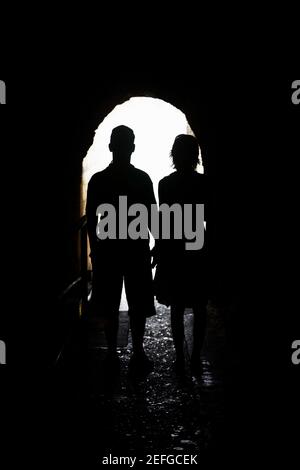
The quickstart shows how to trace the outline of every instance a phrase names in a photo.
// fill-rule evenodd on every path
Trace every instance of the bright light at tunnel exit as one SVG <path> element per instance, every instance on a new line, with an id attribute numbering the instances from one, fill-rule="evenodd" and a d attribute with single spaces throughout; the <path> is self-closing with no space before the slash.
<path id="1" fill-rule="evenodd" d="M 135 97 L 120 105 L 116 106 L 113 110 L 103 121 L 95 132 L 94 140 L 83 162 L 83 185 L 85 189 L 88 183 L 93 174 L 105 168 L 112 161 L 112 155 L 108 148 L 111 132 L 114 127 L 121 125 L 125 125 L 131 128 L 135 134 L 135 151 L 132 155 L 131 162 L 134 166 L 147 172 L 151 178 L 153 183 L 156 196 L 159 180 L 174 170 L 171 165 L 170 153 L 175 137 L 179 134 L 190 134 L 194 135 L 183 112 L 163 100 L 146 97 Z M 199 165 L 196 171 L 203 172 L 203 167 Z"/>
<path id="2" fill-rule="evenodd" d="M 158 183 L 160 179 L 174 171 L 170 157 L 170 152 L 176 136 L 180 134 L 187 134 L 194 135 L 184 113 L 170 104 L 162 100 L 146 97 L 135 97 L 117 106 L 113 110 L 101 123 L 95 132 L 94 141 L 83 161 L 82 184 L 82 198 L 81 205 L 83 214 L 85 210 L 87 186 L 93 174 L 106 168 L 112 160 L 112 155 L 108 147 L 112 130 L 118 125 L 126 125 L 134 131 L 135 137 L 135 151 L 132 155 L 131 162 L 134 166 L 148 173 L 153 183 L 155 195 L 158 201 Z M 122 293 L 121 310 L 126 310 L 127 304 Z M 198 164 L 197 171 L 203 173 L 203 166 Z"/>

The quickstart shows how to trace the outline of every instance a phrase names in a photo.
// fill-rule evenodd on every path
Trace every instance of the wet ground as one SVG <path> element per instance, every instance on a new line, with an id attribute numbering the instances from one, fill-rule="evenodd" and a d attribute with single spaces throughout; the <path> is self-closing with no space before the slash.
<path id="1" fill-rule="evenodd" d="M 73 371 L 69 381 L 68 371 L 64 371 L 64 380 L 72 384 L 72 405 L 83 421 L 86 429 L 84 450 L 94 462 L 101 462 L 104 456 L 136 456 L 138 460 L 144 460 L 148 454 L 180 455 L 182 454 L 203 456 L 217 448 L 224 432 L 224 377 L 225 337 L 223 321 L 217 309 L 209 305 L 207 334 L 202 356 L 203 372 L 201 378 L 192 376 L 189 366 L 193 314 L 187 310 L 185 314 L 185 334 L 186 376 L 178 377 L 172 368 L 175 357 L 170 326 L 170 311 L 165 307 L 157 305 L 157 316 L 147 319 L 147 324 L 144 343 L 147 354 L 154 362 L 154 371 L 142 380 L 132 380 L 128 374 L 128 365 L 131 354 L 131 338 L 127 328 L 126 314 L 122 314 L 122 325 L 118 349 L 121 365 L 119 374 L 104 368 L 105 343 L 100 333 L 97 344 L 95 331 L 89 331 L 89 345 L 87 361 L 83 367 L 83 375 Z"/>
<path id="2" fill-rule="evenodd" d="M 132 381 L 128 375 L 128 365 L 131 354 L 131 341 L 126 314 L 121 314 L 122 326 L 119 337 L 120 374 L 113 374 L 104 367 L 105 350 L 102 331 L 80 321 L 76 324 L 58 364 L 52 368 L 26 366 L 27 357 L 25 350 L 23 364 L 17 370 L 7 369 L 6 391 L 1 410 L 1 425 L 6 434 L 1 441 L 0 463 L 6 451 L 10 462 L 9 468 L 27 462 L 32 469 L 34 461 L 38 468 L 98 468 L 105 457 L 137 457 L 136 467 L 150 455 L 197 455 L 199 466 L 209 470 L 216 459 L 221 468 L 228 464 L 233 469 L 233 461 L 239 469 L 251 462 L 253 469 L 264 460 L 268 464 L 280 454 L 287 458 L 297 446 L 298 433 L 292 434 L 289 426 L 293 420 L 296 426 L 298 389 L 289 388 L 283 377 L 279 376 L 277 362 L 275 379 L 270 368 L 269 355 L 260 356 L 256 336 L 251 335 L 251 311 L 236 306 L 223 312 L 209 304 L 207 333 L 202 358 L 204 372 L 200 378 L 193 377 L 188 366 L 191 343 L 192 315 L 187 311 L 185 315 L 186 329 L 186 377 L 179 379 L 173 371 L 174 352 L 171 336 L 169 311 L 158 305 L 156 317 L 148 319 L 145 337 L 145 349 L 155 364 L 154 371 L 143 381 Z M 226 336 L 224 324 L 226 318 Z M 35 353 L 38 358 L 38 348 Z"/>
<path id="3" fill-rule="evenodd" d="M 128 366 L 132 350 L 127 314 L 122 313 L 119 340 L 120 372 L 116 374 L 103 365 L 106 352 L 103 332 L 91 324 L 80 321 L 70 337 L 56 367 L 47 370 L 33 371 L 31 377 L 26 369 L 14 385 L 15 399 L 11 397 L 10 402 L 14 404 L 14 416 L 10 412 L 11 440 L 23 443 L 22 461 L 27 453 L 30 463 L 34 458 L 42 469 L 46 463 L 51 467 L 74 468 L 79 465 L 83 468 L 97 468 L 105 457 L 136 457 L 136 466 L 144 465 L 148 455 L 179 455 L 198 456 L 197 461 L 202 468 L 209 468 L 216 458 L 224 462 L 224 451 L 232 458 L 242 442 L 250 442 L 243 433 L 249 420 L 246 413 L 250 403 L 244 400 L 248 396 L 241 390 L 242 374 L 233 365 L 235 357 L 229 350 L 224 327 L 223 316 L 219 310 L 209 304 L 207 333 L 202 355 L 203 373 L 201 377 L 192 376 L 189 366 L 189 358 L 191 349 L 192 315 L 188 310 L 185 314 L 185 332 L 186 376 L 179 378 L 172 368 L 175 357 L 171 335 L 169 310 L 158 305 L 156 317 L 148 318 L 144 343 L 147 354 L 154 362 L 154 370 L 143 380 L 133 380 L 128 374 Z M 10 459 L 21 457 L 16 452 Z M 237 378 L 232 385 L 231 377 Z"/>
<path id="4" fill-rule="evenodd" d="M 145 341 L 146 351 L 155 364 L 154 371 L 142 381 L 133 381 L 128 375 L 128 365 L 131 354 L 131 341 L 126 314 L 121 314 L 122 326 L 119 337 L 120 373 L 114 374 L 104 366 L 105 351 L 102 332 L 89 325 L 88 330 L 82 321 L 78 323 L 57 366 L 46 370 L 26 367 L 26 365 L 7 376 L 7 399 L 2 401 L 1 424 L 6 436 L 1 445 L 0 462 L 6 450 L 11 466 L 15 463 L 38 463 L 37 468 L 98 468 L 105 457 L 133 457 L 137 459 L 135 466 L 144 464 L 148 455 L 197 455 L 199 467 L 210 470 L 217 459 L 218 468 L 226 466 L 244 468 L 245 464 L 251 462 L 254 469 L 265 458 L 266 463 L 282 454 L 287 458 L 293 447 L 297 450 L 298 433 L 293 437 L 285 417 L 294 416 L 297 410 L 294 406 L 298 397 L 296 388 L 288 397 L 282 391 L 286 384 L 277 374 L 274 382 L 267 361 L 256 361 L 258 345 L 246 330 L 249 326 L 249 316 L 242 316 L 238 308 L 224 313 L 210 305 L 208 309 L 208 327 L 202 358 L 204 372 L 200 378 L 193 377 L 188 366 L 191 343 L 192 315 L 186 311 L 186 377 L 178 378 L 172 368 L 174 353 L 171 336 L 169 311 L 161 306 L 157 308 L 157 316 L 148 320 Z M 244 323 L 239 319 L 247 317 Z M 11 444 L 5 446 L 5 439 Z M 226 336 L 224 325 L 226 316 Z M 87 331 L 89 341 L 85 341 Z"/>

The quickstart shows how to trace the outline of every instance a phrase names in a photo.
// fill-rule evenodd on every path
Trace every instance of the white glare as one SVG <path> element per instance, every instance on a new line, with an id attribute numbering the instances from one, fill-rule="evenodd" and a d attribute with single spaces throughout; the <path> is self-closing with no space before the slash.
<path id="1" fill-rule="evenodd" d="M 112 130 L 118 125 L 126 125 L 134 131 L 135 137 L 135 151 L 132 155 L 131 162 L 134 166 L 148 173 L 153 183 L 156 198 L 158 198 L 158 183 L 160 179 L 174 171 L 171 164 L 170 153 L 175 137 L 180 134 L 190 134 L 194 135 L 183 112 L 163 100 L 146 97 L 134 97 L 122 104 L 115 107 L 111 113 L 106 117 L 95 132 L 94 141 L 83 161 L 82 188 L 82 213 L 85 212 L 87 185 L 93 174 L 106 168 L 112 160 L 112 155 L 108 147 Z M 126 309 L 123 292 L 121 305 L 121 309 Z M 203 168 L 200 164 L 196 170 L 203 173 Z"/>
<path id="2" fill-rule="evenodd" d="M 88 152 L 83 162 L 83 189 L 86 189 L 87 184 L 91 177 L 94 173 L 103 169 L 112 161 L 112 155 L 108 148 L 111 132 L 113 128 L 119 125 L 125 125 L 131 128 L 135 134 L 135 151 L 132 155 L 131 163 L 136 167 L 146 171 L 152 179 L 156 196 L 159 180 L 173 171 L 169 155 L 175 138 L 179 134 L 193 134 L 183 112 L 166 102 L 158 99 L 143 97 L 135 97 L 118 106 L 105 118 L 96 131 L 93 143 Z M 203 168 L 199 166 L 198 171 L 203 173 Z"/>

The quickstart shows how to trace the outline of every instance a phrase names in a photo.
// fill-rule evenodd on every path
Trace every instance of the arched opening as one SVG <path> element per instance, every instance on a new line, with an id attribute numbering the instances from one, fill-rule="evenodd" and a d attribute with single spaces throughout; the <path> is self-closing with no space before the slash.
<path id="1" fill-rule="evenodd" d="M 132 128 L 135 134 L 135 141 L 136 149 L 132 156 L 131 164 L 148 173 L 153 183 L 156 198 L 158 198 L 158 184 L 159 180 L 173 171 L 170 157 L 170 153 L 175 137 L 179 134 L 194 134 L 183 112 L 169 103 L 157 98 L 143 97 L 134 97 L 115 107 L 106 117 L 95 131 L 94 140 L 83 161 L 82 168 L 81 207 L 81 215 L 85 214 L 86 199 L 88 183 L 93 174 L 104 169 L 111 161 L 112 157 L 108 147 L 112 128 L 122 124 Z M 125 311 L 128 305 L 123 291 L 120 309 Z M 203 173 L 204 169 L 201 160 L 196 171 Z"/>
<path id="2" fill-rule="evenodd" d="M 108 455 L 107 449 L 115 449 L 117 455 L 124 455 L 122 449 L 132 449 L 132 454 L 152 452 L 156 454 L 171 453 L 178 448 L 187 455 L 192 450 L 200 455 L 210 446 L 215 449 L 215 440 L 211 438 L 212 430 L 220 436 L 219 424 L 223 418 L 222 367 L 219 376 L 209 361 L 216 361 L 218 367 L 224 355 L 222 322 L 210 305 L 208 333 L 203 355 L 203 373 L 200 379 L 192 377 L 189 369 L 193 335 L 192 324 L 193 316 L 189 311 L 185 316 L 187 379 L 182 382 L 177 380 L 172 367 L 175 356 L 169 312 L 158 306 L 157 315 L 148 320 L 145 335 L 145 349 L 150 358 L 155 360 L 155 369 L 144 384 L 132 384 L 126 374 L 133 351 L 131 335 L 121 313 L 118 343 L 118 352 L 122 361 L 120 375 L 109 377 L 105 363 L 105 339 L 100 318 L 83 318 L 83 349 L 86 354 L 83 361 L 77 354 L 76 337 L 72 345 L 80 362 L 78 370 L 74 370 L 74 361 L 70 359 L 75 385 L 74 402 L 89 410 L 95 424 L 95 430 L 88 426 L 86 437 L 87 451 L 84 458 L 89 461 L 91 456 Z M 131 120 L 130 113 L 124 112 L 128 103 L 137 104 L 137 97 L 122 103 L 124 98 L 120 91 L 117 96 L 107 94 L 101 107 L 97 100 L 88 116 L 84 124 L 85 138 L 85 152 L 78 148 L 78 177 L 81 170 L 81 158 L 91 144 L 90 133 L 95 130 L 94 141 L 83 162 L 82 184 L 81 207 L 84 214 L 87 184 L 93 173 L 106 167 L 111 160 L 108 144 L 112 128 L 120 124 L 126 124 L 134 129 L 136 136 L 136 151 L 132 159 L 133 164 L 148 172 L 153 181 L 156 193 L 158 179 L 173 171 L 169 156 L 174 137 L 179 133 L 192 133 L 183 111 L 185 111 L 196 135 L 200 139 L 204 158 L 207 154 L 208 141 L 207 130 L 208 125 L 197 114 L 197 110 L 203 109 L 201 102 L 189 100 L 175 94 L 168 100 L 177 105 L 177 109 L 162 100 L 149 98 L 143 98 L 144 104 L 157 104 L 157 113 L 150 114 L 149 108 L 136 106 L 136 121 Z M 211 410 L 211 400 L 206 400 L 211 388 L 214 401 L 212 419 L 203 419 L 203 413 L 208 416 Z M 166 106 L 179 117 L 175 127 L 169 114 L 162 112 Z M 165 137 L 169 129 L 171 134 L 167 143 L 163 144 L 159 138 L 162 133 Z M 162 90 L 156 90 L 160 98 L 171 97 Z M 111 119 L 117 110 L 123 111 L 116 120 Z M 210 169 L 205 159 L 205 172 L 209 173 Z M 159 150 L 148 146 L 156 143 Z M 98 136 L 101 146 L 96 147 Z M 90 158 L 94 150 L 94 163 Z M 77 193 L 79 197 L 79 185 L 77 180 Z M 107 123 L 106 134 L 103 129 Z M 126 310 L 121 304 L 121 310 Z"/>

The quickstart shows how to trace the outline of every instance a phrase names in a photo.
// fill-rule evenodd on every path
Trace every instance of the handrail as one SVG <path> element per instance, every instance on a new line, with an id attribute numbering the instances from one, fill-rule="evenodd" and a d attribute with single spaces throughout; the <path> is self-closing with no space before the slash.
<path id="1" fill-rule="evenodd" d="M 77 225 L 77 230 L 80 231 L 87 223 L 87 216 L 85 215 L 83 215 L 80 219 Z"/>
<path id="2" fill-rule="evenodd" d="M 80 233 L 80 244 L 81 248 L 80 252 L 81 268 L 81 283 L 82 305 L 82 312 L 84 315 L 87 309 L 88 299 L 88 268 L 87 263 L 88 259 L 87 242 L 88 237 L 86 215 L 84 220 L 81 226 Z"/>
<path id="3" fill-rule="evenodd" d="M 76 231 L 80 231 L 80 276 L 70 283 L 58 297 L 59 302 L 62 302 L 67 295 L 77 287 L 80 286 L 81 296 L 81 317 L 84 317 L 87 311 L 88 301 L 88 268 L 87 263 L 88 259 L 87 244 L 87 219 L 85 214 L 79 221 L 76 227 Z M 66 341 L 61 345 L 53 365 L 57 365 L 62 355 L 65 348 Z M 69 335 L 71 334 L 72 328 L 70 328 Z"/>
<path id="4" fill-rule="evenodd" d="M 58 299 L 61 301 L 75 288 L 80 284 L 82 280 L 81 276 L 79 276 L 79 277 L 69 284 L 65 290 L 59 295 Z"/>
<path id="5" fill-rule="evenodd" d="M 87 246 L 87 219 L 86 215 L 83 215 L 76 226 L 75 230 L 80 233 L 80 276 L 70 283 L 59 296 L 57 300 L 61 301 L 76 287 L 81 283 L 81 287 L 82 307 L 84 313 L 87 306 L 88 296 L 88 270 L 87 263 L 88 259 Z"/>

